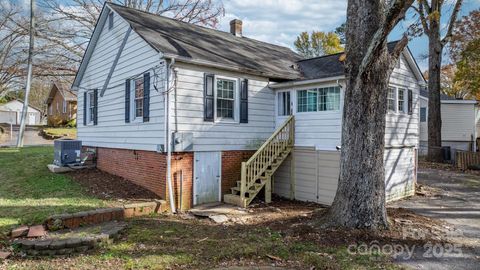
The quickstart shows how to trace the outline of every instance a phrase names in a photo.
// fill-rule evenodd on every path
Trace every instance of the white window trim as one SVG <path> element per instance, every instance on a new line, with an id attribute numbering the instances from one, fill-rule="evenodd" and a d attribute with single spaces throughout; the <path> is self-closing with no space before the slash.
<path id="1" fill-rule="evenodd" d="M 87 119 L 86 123 L 88 124 L 86 125 L 94 125 L 94 123 L 93 119 L 91 119 L 90 105 L 91 95 L 92 93 L 93 95 L 94 91 L 87 91 L 87 96 L 86 94 L 87 99 L 85 101 L 87 105 L 86 104 L 87 111 L 86 115 Z"/>
<path id="2" fill-rule="evenodd" d="M 136 114 L 136 110 L 135 105 L 136 107 L 135 98 L 135 81 L 139 79 L 142 79 L 142 81 L 144 77 L 143 73 L 142 75 L 130 80 L 130 123 L 143 123 L 143 115 L 144 113 L 142 109 L 142 111 L 143 113 L 141 117 L 137 117 Z"/>
<path id="3" fill-rule="evenodd" d="M 214 116 L 215 122 L 226 123 L 230 123 L 235 124 L 240 122 L 240 111 L 239 113 L 240 107 L 240 94 L 239 87 L 240 85 L 239 80 L 241 79 L 237 78 L 217 75 L 215 76 L 214 85 Z M 235 82 L 234 97 L 234 119 L 228 118 L 222 118 L 217 116 L 217 81 L 220 79 L 233 81 Z"/>
<path id="4" fill-rule="evenodd" d="M 282 90 L 276 91 L 275 104 L 275 113 L 277 117 L 287 117 L 293 115 L 294 115 L 295 111 L 294 94 L 295 91 L 288 89 L 290 90 Z M 279 112 L 279 108 L 281 104 L 279 104 L 279 97 L 281 93 L 285 93 L 286 92 L 290 93 L 290 114 L 286 115 L 280 115 Z"/>
<path id="5" fill-rule="evenodd" d="M 408 93 L 410 89 L 408 87 L 399 85 L 395 85 L 389 84 L 387 89 L 389 88 L 393 88 L 394 90 L 394 106 L 395 110 L 392 110 L 394 111 L 388 109 L 388 99 L 387 102 L 387 114 L 402 115 L 408 115 Z M 403 109 L 401 112 L 398 108 L 399 98 L 399 89 L 402 89 L 404 92 L 403 105 Z M 412 106 L 413 104 L 413 99 L 412 101 Z"/>
<path id="6" fill-rule="evenodd" d="M 341 112 L 343 109 L 343 101 L 344 97 L 343 90 L 345 86 L 344 84 L 340 85 L 333 83 L 334 84 L 330 83 L 331 84 L 319 85 L 308 87 L 298 88 L 293 90 L 294 94 L 290 97 L 294 99 L 293 105 L 294 103 L 293 111 L 292 115 L 299 114 L 329 114 L 336 113 L 334 114 Z M 339 87 L 340 89 L 339 109 L 337 110 L 329 110 L 319 111 L 318 108 L 318 94 L 317 97 L 317 111 L 305 112 L 299 112 L 298 109 L 298 92 L 304 90 L 308 90 L 324 88 L 328 88 L 331 87 Z"/>

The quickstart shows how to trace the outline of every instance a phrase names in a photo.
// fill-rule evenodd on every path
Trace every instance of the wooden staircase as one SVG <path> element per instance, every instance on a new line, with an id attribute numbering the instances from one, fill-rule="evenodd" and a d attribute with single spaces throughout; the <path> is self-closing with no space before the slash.
<path id="1" fill-rule="evenodd" d="M 292 150 L 294 145 L 294 117 L 290 116 L 254 154 L 248 161 L 242 162 L 241 173 L 241 180 L 236 182 L 238 186 L 231 188 L 231 194 L 224 195 L 224 199 L 225 203 L 233 204 L 242 207 L 247 207 L 259 192 L 264 188 L 265 192 L 265 203 L 271 203 L 272 179 L 273 175 Z"/>

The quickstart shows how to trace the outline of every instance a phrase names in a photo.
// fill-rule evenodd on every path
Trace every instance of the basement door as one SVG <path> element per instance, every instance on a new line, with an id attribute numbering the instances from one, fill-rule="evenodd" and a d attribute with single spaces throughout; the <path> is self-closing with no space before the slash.
<path id="1" fill-rule="evenodd" d="M 194 158 L 195 162 L 194 167 L 194 179 L 193 192 L 194 196 L 193 200 L 195 205 L 221 201 L 221 152 L 194 152 Z"/>

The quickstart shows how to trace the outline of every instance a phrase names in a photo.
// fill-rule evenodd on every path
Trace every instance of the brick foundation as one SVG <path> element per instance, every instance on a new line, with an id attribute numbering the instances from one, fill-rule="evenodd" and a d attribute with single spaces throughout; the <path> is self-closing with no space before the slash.
<path id="1" fill-rule="evenodd" d="M 167 154 L 148 151 L 120 149 L 102 148 L 96 148 L 97 154 L 97 168 L 108 173 L 122 177 L 150 190 L 158 195 L 167 202 L 169 208 L 169 199 L 166 181 Z M 172 153 L 172 180 L 175 197 L 175 205 L 180 210 L 189 210 L 193 205 L 193 177 L 194 152 L 183 152 L 181 153 Z M 230 192 L 230 188 L 236 186 L 236 181 L 240 180 L 241 166 L 241 162 L 248 160 L 255 151 L 224 151 L 222 154 L 222 195 Z"/>
<path id="2" fill-rule="evenodd" d="M 237 185 L 236 181 L 241 181 L 241 163 L 248 160 L 255 152 L 253 151 L 223 151 L 222 154 L 222 185 L 221 183 L 222 191 L 222 198 L 223 195 L 231 192 L 230 188 L 234 187 Z"/>

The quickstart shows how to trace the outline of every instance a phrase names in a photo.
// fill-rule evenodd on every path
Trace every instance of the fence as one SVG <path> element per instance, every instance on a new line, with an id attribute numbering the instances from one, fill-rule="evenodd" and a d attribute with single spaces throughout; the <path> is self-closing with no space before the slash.
<path id="1" fill-rule="evenodd" d="M 464 170 L 468 169 L 470 165 L 480 165 L 480 152 L 463 151 L 457 150 L 456 153 L 456 157 L 455 164 L 457 168 Z"/>

